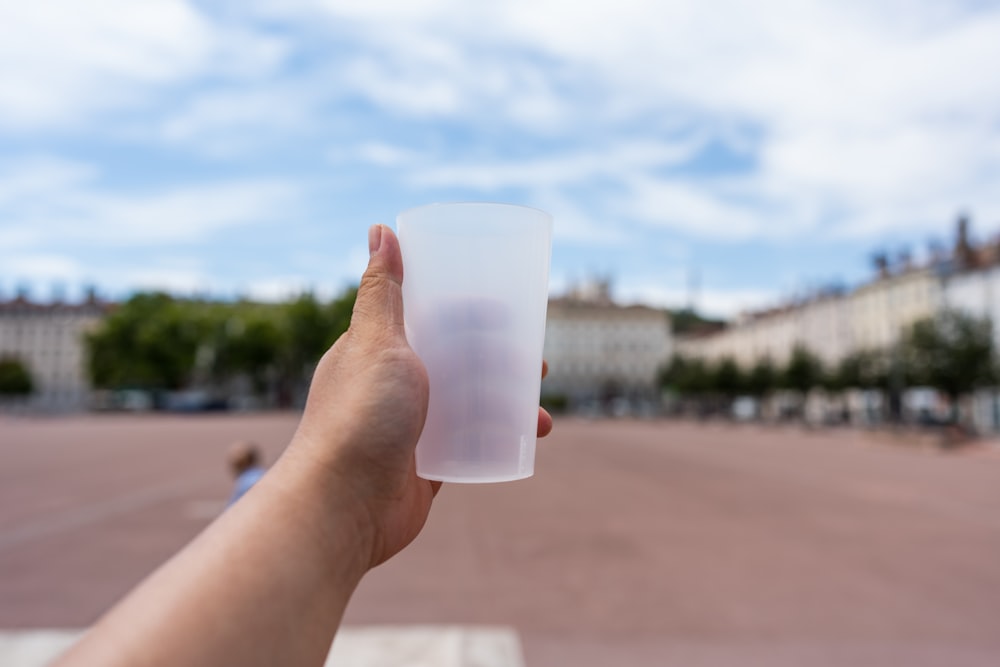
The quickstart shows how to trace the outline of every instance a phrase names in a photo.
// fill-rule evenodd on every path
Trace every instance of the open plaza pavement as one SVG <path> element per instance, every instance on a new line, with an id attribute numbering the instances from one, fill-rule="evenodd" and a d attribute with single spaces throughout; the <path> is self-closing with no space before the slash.
<path id="1" fill-rule="evenodd" d="M 590 666 L 733 665 L 998 665 L 1000 657 L 1000 446 L 987 442 L 953 451 L 940 450 L 909 436 L 888 437 L 861 431 L 662 421 L 557 419 L 553 436 L 540 441 L 535 478 L 506 484 L 444 486 L 424 531 L 409 549 L 369 574 L 356 592 L 346 618 L 350 637 L 431 627 L 501 638 L 511 660 L 468 659 L 466 665 Z M 41 629 L 82 629 L 218 515 L 232 486 L 223 457 L 232 440 L 258 440 L 272 462 L 296 428 L 295 414 L 186 416 L 88 416 L 46 419 L 0 416 L 0 627 L 7 641 Z"/>

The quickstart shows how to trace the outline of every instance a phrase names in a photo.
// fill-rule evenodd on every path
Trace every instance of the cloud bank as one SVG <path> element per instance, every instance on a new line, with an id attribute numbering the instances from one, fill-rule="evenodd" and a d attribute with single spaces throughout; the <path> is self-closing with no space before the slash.
<path id="1" fill-rule="evenodd" d="M 508 199 L 550 208 L 558 219 L 559 266 L 564 275 L 594 264 L 629 277 L 628 252 L 652 247 L 759 248 L 822 243 L 859 252 L 863 245 L 936 234 L 962 209 L 992 224 L 1000 218 L 1000 87 L 992 79 L 991 64 L 1000 61 L 1000 8 L 974 2 L 718 2 L 631 0 L 589 3 L 543 0 L 480 3 L 434 0 L 188 2 L 184 0 L 41 1 L 0 6 L 0 44 L 0 254 L 38 257 L 50 273 L 91 261 L 84 251 L 51 250 L 53 239 L 124 248 L 160 245 L 170 256 L 249 226 L 280 227 L 298 210 L 296 231 L 306 240 L 322 232 L 344 262 L 362 226 L 416 203 L 445 198 Z M 241 276 L 271 292 L 304 272 L 290 254 L 276 257 L 273 276 Z M 762 274 L 739 277 L 732 261 L 728 292 L 749 281 L 755 299 L 778 282 Z M 645 293 L 669 294 L 680 286 L 649 283 Z M 648 276 L 656 258 L 649 258 L 636 275 Z"/>

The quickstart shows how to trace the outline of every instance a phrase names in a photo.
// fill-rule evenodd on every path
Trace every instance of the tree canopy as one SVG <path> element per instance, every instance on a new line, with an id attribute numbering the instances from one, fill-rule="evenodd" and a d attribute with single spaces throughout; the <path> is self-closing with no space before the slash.
<path id="1" fill-rule="evenodd" d="M 780 376 L 780 385 L 784 388 L 801 392 L 805 392 L 821 383 L 825 374 L 821 360 L 807 348 L 801 345 L 796 345 L 786 366 Z"/>
<path id="2" fill-rule="evenodd" d="M 301 382 L 318 359 L 348 327 L 356 293 L 352 287 L 334 301 L 323 303 L 308 292 L 287 303 L 272 304 L 247 301 L 226 302 L 176 298 L 163 293 L 139 293 L 123 303 L 87 338 L 88 368 L 94 385 L 101 388 L 179 389 L 190 386 L 197 381 L 222 383 L 239 376 L 247 377 L 260 394 L 271 383 L 288 386 Z"/>
<path id="3" fill-rule="evenodd" d="M 770 357 L 763 357 L 756 362 L 748 374 L 746 380 L 746 387 L 748 394 L 757 398 L 761 398 L 767 395 L 776 387 L 778 375 L 778 371 Z"/>
<path id="4" fill-rule="evenodd" d="M 730 399 L 734 398 L 744 392 L 746 385 L 745 376 L 738 364 L 730 356 L 720 360 L 711 370 L 710 386 L 712 390 Z"/>
<path id="5" fill-rule="evenodd" d="M 724 321 L 704 316 L 690 308 L 684 308 L 670 311 L 673 335 L 678 336 L 683 336 L 698 332 L 711 331 L 715 331 L 724 327 Z"/>
<path id="6" fill-rule="evenodd" d="M 902 343 L 903 359 L 911 382 L 931 386 L 954 399 L 981 386 L 986 386 L 996 381 L 996 352 L 994 348 L 991 320 L 971 316 L 955 311 L 944 311 L 934 318 L 928 318 L 916 322 L 905 332 Z"/>
<path id="7" fill-rule="evenodd" d="M 709 387 L 708 371 L 704 361 L 698 358 L 690 359 L 675 353 L 668 366 L 661 373 L 660 377 L 661 385 L 682 394 L 699 394 L 705 392 Z"/>
<path id="8" fill-rule="evenodd" d="M 842 389 L 872 389 L 887 386 L 890 369 L 890 357 L 888 353 L 875 350 L 862 350 L 851 353 L 842 359 L 832 374 L 835 378 L 836 385 Z"/>
<path id="9" fill-rule="evenodd" d="M 0 396 L 12 397 L 29 395 L 33 392 L 34 384 L 31 376 L 27 368 L 19 359 L 12 357 L 2 357 L 0 361 Z"/>

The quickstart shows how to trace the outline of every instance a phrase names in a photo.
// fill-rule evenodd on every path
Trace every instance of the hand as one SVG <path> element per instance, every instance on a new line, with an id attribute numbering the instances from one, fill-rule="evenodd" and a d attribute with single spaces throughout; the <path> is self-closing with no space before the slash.
<path id="1" fill-rule="evenodd" d="M 322 358 L 315 372 L 303 418 L 289 450 L 327 467 L 332 475 L 328 483 L 349 492 L 357 507 L 365 513 L 361 523 L 369 530 L 370 568 L 384 561 L 412 542 L 424 524 L 433 499 L 442 484 L 421 479 L 416 474 L 414 450 L 426 418 L 428 399 L 428 380 L 425 368 L 405 339 L 401 285 L 404 276 L 398 239 L 390 229 L 379 224 L 369 231 L 370 261 L 360 285 L 350 328 Z M 539 409 L 538 436 L 546 436 L 552 429 L 551 415 Z M 543 378 L 548 367 L 543 363 Z"/>

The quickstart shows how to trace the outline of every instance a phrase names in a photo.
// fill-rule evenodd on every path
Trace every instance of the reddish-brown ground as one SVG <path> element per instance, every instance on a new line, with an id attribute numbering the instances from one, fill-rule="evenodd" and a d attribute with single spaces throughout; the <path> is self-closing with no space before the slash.
<path id="1" fill-rule="evenodd" d="M 658 422 L 562 420 L 540 447 L 535 478 L 521 482 L 479 486 L 445 486 L 424 532 L 406 552 L 369 574 L 355 595 L 346 620 L 353 624 L 459 623 L 512 625 L 521 634 L 528 666 L 657 665 L 1000 665 L 1000 456 L 988 447 L 951 453 L 875 440 L 861 433 Z M 41 420 L 0 417 L 0 628 L 83 627 L 195 534 L 219 511 L 231 487 L 223 462 L 226 446 L 238 437 L 259 440 L 274 459 L 295 428 L 295 415 L 189 417 L 93 417 Z"/>

